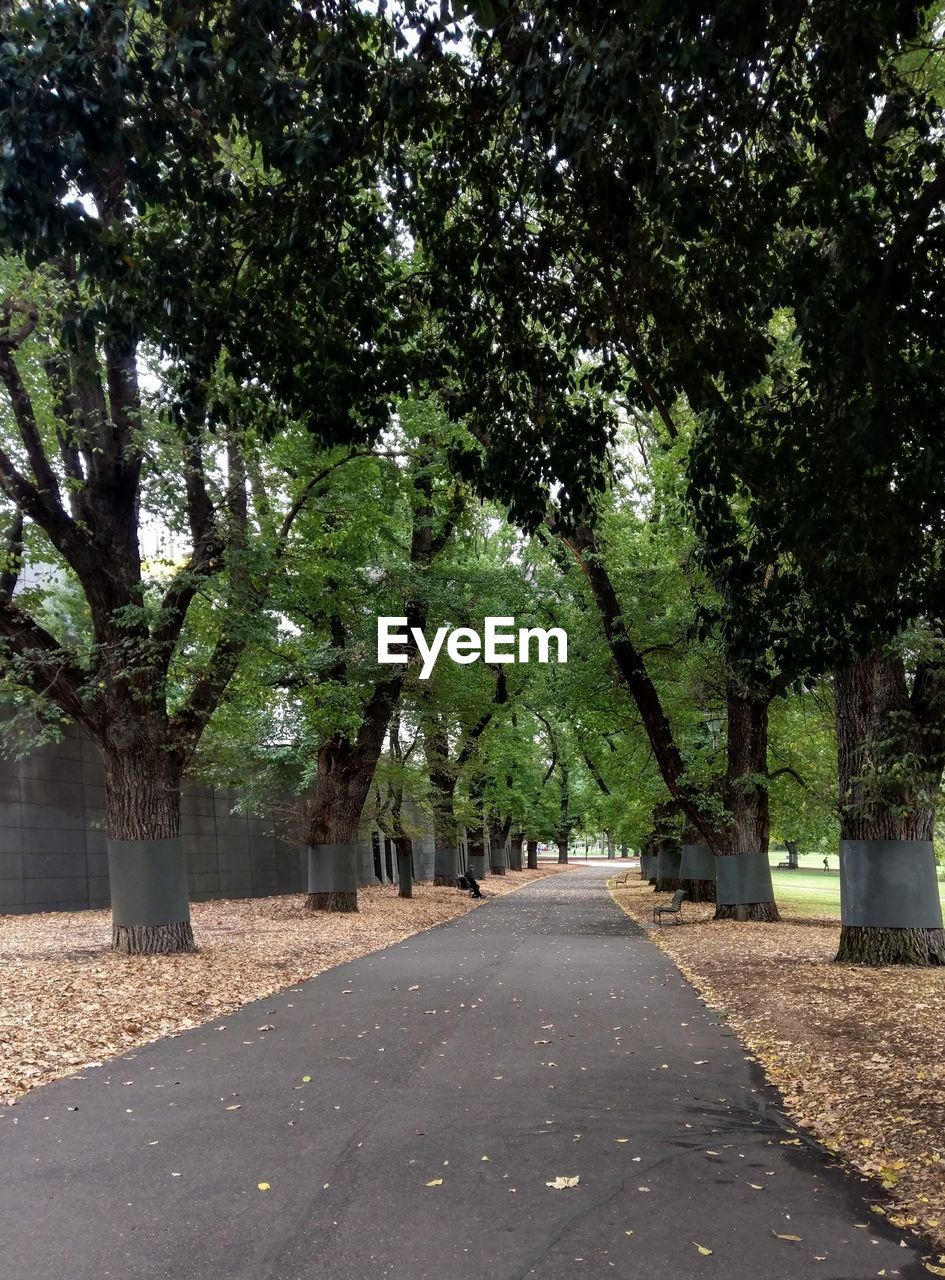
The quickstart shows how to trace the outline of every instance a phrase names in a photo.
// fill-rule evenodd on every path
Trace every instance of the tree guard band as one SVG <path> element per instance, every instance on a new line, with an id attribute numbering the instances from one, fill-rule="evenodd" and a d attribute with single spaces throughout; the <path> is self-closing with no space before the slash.
<path id="1" fill-rule="evenodd" d="M 150 927 L 184 922 L 190 919 L 189 899 L 185 861 L 180 836 L 162 839 L 142 840 L 107 840 L 111 905 L 114 924 L 125 927 Z"/>
<path id="2" fill-rule="evenodd" d="M 677 847 L 661 847 L 657 855 L 657 862 L 656 879 L 678 879 L 680 875 L 681 849 Z"/>
<path id="3" fill-rule="evenodd" d="M 685 880 L 716 880 L 715 858 L 710 848 L 704 844 L 683 844 L 680 866 L 679 878 Z"/>
<path id="4" fill-rule="evenodd" d="M 468 863 L 469 869 L 473 874 L 476 879 L 483 879 L 487 874 L 487 859 L 484 851 L 479 853 L 468 853 Z"/>
<path id="5" fill-rule="evenodd" d="M 840 848 L 841 921 L 844 926 L 912 929 L 941 929 L 943 921 L 932 841 L 864 840 L 841 840 Z"/>
<path id="6" fill-rule="evenodd" d="M 309 894 L 332 893 L 356 893 L 358 886 L 358 843 L 346 844 L 322 844 L 308 847 L 308 885 L 307 890 Z"/>
<path id="7" fill-rule="evenodd" d="M 717 904 L 722 905 L 740 906 L 775 901 L 768 854 L 764 852 L 751 852 L 718 856 L 715 860 L 715 867 L 717 886 Z"/>
<path id="8" fill-rule="evenodd" d="M 415 846 L 416 879 L 421 882 L 428 881 L 434 877 L 435 853 L 433 849 L 425 847 L 423 843 L 418 841 Z"/>
<path id="9" fill-rule="evenodd" d="M 454 879 L 458 877 L 460 860 L 459 848 L 453 847 L 442 847 L 438 846 L 435 851 L 434 860 L 434 873 L 436 877 L 449 877 Z"/>
<path id="10" fill-rule="evenodd" d="M 657 857 L 651 852 L 648 851 L 641 854 L 641 869 L 643 873 L 643 878 L 649 879 L 656 878 L 657 868 Z"/>

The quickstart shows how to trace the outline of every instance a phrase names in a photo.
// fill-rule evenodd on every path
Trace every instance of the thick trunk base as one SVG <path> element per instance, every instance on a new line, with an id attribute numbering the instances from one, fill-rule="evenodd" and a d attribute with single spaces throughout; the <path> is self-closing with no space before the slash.
<path id="1" fill-rule="evenodd" d="M 658 877 L 652 882 L 657 893 L 675 893 L 678 889 L 686 887 L 678 879 L 669 877 Z"/>
<path id="2" fill-rule="evenodd" d="M 127 955 L 163 955 L 193 953 L 197 951 L 190 920 L 177 923 L 153 926 L 137 926 L 113 925 L 113 949 Z"/>
<path id="3" fill-rule="evenodd" d="M 913 929 L 855 926 L 843 926 L 836 961 L 841 963 L 860 964 L 874 967 L 896 965 L 933 966 L 945 965 L 945 930 L 917 928 Z"/>
<path id="4" fill-rule="evenodd" d="M 492 866 L 491 869 L 493 875 L 503 876 L 506 874 L 507 868 L 504 866 Z"/>
<path id="5" fill-rule="evenodd" d="M 307 895 L 306 904 L 307 909 L 313 911 L 340 912 L 355 912 L 359 910 L 357 892 L 327 892 L 311 893 Z"/>
<path id="6" fill-rule="evenodd" d="M 719 904 L 716 908 L 714 919 L 719 920 L 729 920 L 773 923 L 781 921 L 777 905 L 774 901 L 760 903 L 728 905 Z"/>
<path id="7" fill-rule="evenodd" d="M 433 879 L 433 885 L 441 887 L 455 887 L 456 876 L 440 875 L 435 875 Z"/>
<path id="8" fill-rule="evenodd" d="M 683 885 L 689 896 L 690 902 L 716 903 L 716 884 L 715 880 L 699 879 L 683 881 Z"/>

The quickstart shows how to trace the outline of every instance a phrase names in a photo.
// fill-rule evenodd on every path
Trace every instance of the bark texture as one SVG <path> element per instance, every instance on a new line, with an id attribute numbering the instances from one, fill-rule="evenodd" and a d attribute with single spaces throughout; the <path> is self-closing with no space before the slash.
<path id="1" fill-rule="evenodd" d="M 527 842 L 527 868 L 533 870 L 538 870 L 538 841 L 530 838 Z"/>
<path id="2" fill-rule="evenodd" d="M 181 922 L 156 926 L 124 926 L 113 924 L 113 948 L 125 955 L 165 955 L 197 952 L 190 920 Z"/>
<path id="3" fill-rule="evenodd" d="M 686 890 L 690 901 L 712 903 L 716 902 L 716 884 L 715 880 L 692 879 L 682 880 L 682 887 Z"/>
<path id="4" fill-rule="evenodd" d="M 409 836 L 402 834 L 397 836 L 395 841 L 397 855 L 399 886 L 399 898 L 412 898 L 413 872 L 413 849 L 412 840 Z"/>
<path id="5" fill-rule="evenodd" d="M 357 892 L 333 892 L 309 893 L 306 898 L 306 907 L 313 911 L 342 912 L 355 912 L 359 910 Z"/>

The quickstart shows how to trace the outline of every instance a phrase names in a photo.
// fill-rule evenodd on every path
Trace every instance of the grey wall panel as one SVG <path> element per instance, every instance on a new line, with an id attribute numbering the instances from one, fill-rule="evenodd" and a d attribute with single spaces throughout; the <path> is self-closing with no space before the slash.
<path id="1" fill-rule="evenodd" d="M 107 841 L 106 832 L 103 824 L 101 827 L 87 828 L 85 834 L 87 854 L 107 854 Z"/>
<path id="2" fill-rule="evenodd" d="M 80 909 L 88 900 L 88 876 L 77 876 L 49 877 L 37 878 L 27 877 L 23 879 L 25 903 L 35 909 Z"/>
<path id="3" fill-rule="evenodd" d="M 107 849 L 86 852 L 86 871 L 90 879 L 97 877 L 104 877 L 107 886 L 108 868 L 108 858 Z"/>
<path id="4" fill-rule="evenodd" d="M 62 742 L 46 744 L 23 760 L 0 759 L 0 914 L 107 906 L 109 901 L 106 842 L 104 768 L 99 750 L 86 735 L 70 725 Z M 192 899 L 199 901 L 231 894 L 238 897 L 304 893 L 307 873 L 305 847 L 284 840 L 285 816 L 297 807 L 288 796 L 273 812 L 250 816 L 236 812 L 241 792 L 233 788 L 216 790 L 189 780 L 182 789 L 181 832 Z M 361 883 L 376 883 L 369 828 L 361 832 L 359 866 Z M 410 815 L 416 824 L 415 845 L 418 861 L 432 844 L 428 823 L 414 806 Z"/>
<path id="5" fill-rule="evenodd" d="M 22 853 L 18 852 L 2 851 L 0 855 L 0 879 L 11 879 L 15 878 L 22 879 L 24 861 Z"/>
<path id="6" fill-rule="evenodd" d="M 0 827 L 0 855 L 8 853 L 20 853 L 22 849 L 21 829 L 18 827 Z"/>
<path id="7" fill-rule="evenodd" d="M 24 882 L 21 875 L 14 879 L 0 879 L 0 911 L 7 911 L 13 906 L 25 906 L 25 895 Z"/>
<path id="8" fill-rule="evenodd" d="M 23 854 L 66 853 L 85 856 L 85 830 L 78 828 L 70 828 L 24 827 L 21 832 Z"/>

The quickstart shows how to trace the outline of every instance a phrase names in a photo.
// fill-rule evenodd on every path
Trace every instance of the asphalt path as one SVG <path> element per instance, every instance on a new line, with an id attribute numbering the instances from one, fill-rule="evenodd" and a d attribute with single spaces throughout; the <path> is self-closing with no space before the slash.
<path id="1" fill-rule="evenodd" d="M 606 868 L 581 868 L 492 901 L 457 920 L 331 971 L 215 1022 L 42 1088 L 0 1115 L 0 1278 L 7 1280 L 348 1280 L 551 1280 L 563 1277 L 839 1280 L 926 1275 L 916 1249 L 869 1209 L 876 1190 L 839 1170 L 785 1124 L 774 1097 L 719 1016 L 708 1010 L 666 957 L 616 908 L 605 891 Z M 558 1178 L 579 1179 L 571 1187 L 548 1186 Z"/>

